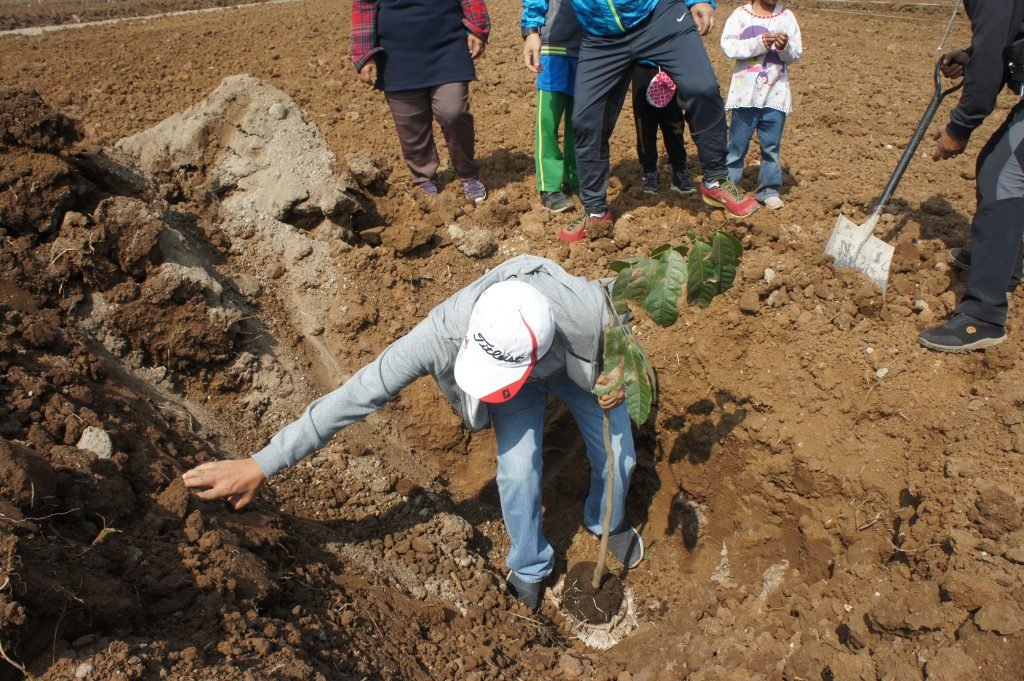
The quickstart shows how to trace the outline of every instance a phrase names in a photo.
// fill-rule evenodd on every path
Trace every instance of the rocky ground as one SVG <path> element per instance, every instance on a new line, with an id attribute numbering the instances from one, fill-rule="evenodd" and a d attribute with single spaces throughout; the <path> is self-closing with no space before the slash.
<path id="1" fill-rule="evenodd" d="M 549 216 L 537 205 L 532 163 L 533 82 L 519 62 L 518 3 L 492 2 L 495 31 L 473 88 L 479 155 L 491 198 L 477 208 L 465 202 L 449 169 L 438 200 L 412 196 L 383 98 L 357 83 L 346 56 L 347 8 L 319 0 L 302 1 L 31 36 L 0 37 L 0 678 L 83 679 L 783 679 L 1016 680 L 1024 675 L 1023 365 L 1016 299 L 1007 343 L 985 353 L 948 357 L 919 348 L 915 334 L 950 312 L 963 277 L 948 267 L 947 248 L 966 244 L 973 199 L 973 154 L 1001 116 L 994 115 L 962 158 L 939 164 L 916 158 L 878 230 L 897 249 L 887 297 L 856 272 L 836 272 L 821 252 L 839 212 L 860 221 L 886 182 L 930 95 L 930 74 L 948 10 L 807 2 L 796 6 L 808 52 L 793 71 L 795 106 L 784 137 L 785 209 L 731 222 L 693 198 L 641 194 L 628 112 L 613 135 L 612 206 L 619 218 L 613 236 L 567 247 L 553 236 L 566 217 Z M 640 461 L 630 493 L 629 515 L 641 528 L 650 553 L 624 580 L 634 597 L 636 629 L 611 650 L 587 647 L 552 601 L 531 617 L 503 590 L 505 538 L 494 483 L 492 436 L 467 434 L 430 381 L 419 381 L 378 414 L 342 432 L 327 449 L 274 479 L 254 506 L 239 514 L 189 497 L 177 478 L 199 460 L 249 455 L 316 396 L 338 384 L 451 293 L 508 257 L 527 252 L 550 257 L 578 275 L 605 276 L 610 261 L 717 228 L 739 236 L 747 248 L 735 289 L 667 331 L 638 319 L 637 332 L 658 370 L 661 391 L 655 415 L 638 433 Z M 595 554 L 597 541 L 580 526 L 586 460 L 569 416 L 553 404 L 545 445 L 546 528 L 559 556 L 558 572 Z M 0 27 L 39 24 L 48 4 L 0 3 Z M 133 2 L 82 7 L 137 14 L 151 5 Z M 710 38 L 707 44 L 723 79 L 730 69 Z M 969 35 L 961 18 L 947 42 L 964 45 Z"/>

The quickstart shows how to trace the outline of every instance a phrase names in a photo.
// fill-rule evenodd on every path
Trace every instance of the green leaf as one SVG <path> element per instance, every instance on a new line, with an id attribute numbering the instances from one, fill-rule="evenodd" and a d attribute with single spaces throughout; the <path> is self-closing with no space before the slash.
<path id="1" fill-rule="evenodd" d="M 611 375 L 618 374 L 619 380 L 607 385 L 593 388 L 592 392 L 599 397 L 607 395 L 623 386 L 623 373 L 616 370 L 624 364 L 628 343 L 628 337 L 632 336 L 627 327 L 619 326 L 605 328 L 603 373 Z"/>
<path id="2" fill-rule="evenodd" d="M 626 258 L 628 259 L 614 261 L 609 264 L 609 268 L 614 272 L 618 274 L 628 267 L 633 267 L 641 258 Z"/>
<path id="3" fill-rule="evenodd" d="M 646 422 L 649 417 L 654 399 L 656 388 L 653 371 L 649 361 L 639 344 L 634 340 L 628 345 L 624 359 L 625 365 L 624 380 L 627 411 L 632 421 L 638 426 Z"/>
<path id="4" fill-rule="evenodd" d="M 688 247 L 683 244 L 673 245 L 675 244 L 663 244 L 653 250 L 650 257 L 653 258 L 657 258 L 660 254 L 669 249 L 677 251 L 680 255 L 685 256 L 688 251 Z"/>
<path id="5" fill-rule="evenodd" d="M 718 264 L 719 272 L 719 291 L 723 292 L 729 289 L 734 282 L 739 262 L 742 256 L 742 244 L 735 236 L 722 231 L 716 231 L 712 237 L 712 259 Z"/>
<path id="6" fill-rule="evenodd" d="M 660 253 L 656 259 L 651 259 L 650 289 L 643 300 L 643 305 L 653 321 L 660 326 L 665 327 L 673 325 L 678 317 L 678 303 L 681 293 L 681 287 L 687 280 L 687 264 L 685 259 L 676 249 L 667 249 Z"/>
<path id="7" fill-rule="evenodd" d="M 611 298 L 616 314 L 622 315 L 629 311 L 629 299 L 627 295 L 627 288 L 633 272 L 633 268 L 629 268 L 620 272 L 614 281 L 611 290 Z"/>
<path id="8" fill-rule="evenodd" d="M 694 236 L 694 243 L 688 259 L 688 287 L 689 301 L 702 307 L 707 307 L 715 296 L 729 289 L 733 284 L 742 250 L 740 242 L 734 237 L 724 232 L 716 231 L 712 238 L 711 244 Z"/>

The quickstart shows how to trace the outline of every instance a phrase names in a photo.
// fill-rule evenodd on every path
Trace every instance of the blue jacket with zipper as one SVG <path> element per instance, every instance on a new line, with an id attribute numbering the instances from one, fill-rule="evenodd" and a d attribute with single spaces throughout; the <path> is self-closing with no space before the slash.
<path id="1" fill-rule="evenodd" d="M 650 15 L 660 0 L 571 0 L 578 20 L 585 32 L 598 36 L 607 37 L 623 34 Z M 523 9 L 520 26 L 525 29 L 545 26 L 545 18 L 548 8 L 549 0 L 523 0 Z M 687 7 L 703 2 L 708 2 L 714 7 L 714 0 L 684 0 Z"/>

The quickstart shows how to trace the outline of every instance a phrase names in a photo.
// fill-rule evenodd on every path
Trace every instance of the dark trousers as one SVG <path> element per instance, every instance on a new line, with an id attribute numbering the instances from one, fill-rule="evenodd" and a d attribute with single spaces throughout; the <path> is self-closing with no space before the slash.
<path id="1" fill-rule="evenodd" d="M 701 167 L 706 181 L 726 178 L 727 128 L 725 110 L 717 78 L 694 22 L 683 0 L 661 0 L 649 17 L 623 35 L 606 37 L 584 34 L 580 50 L 576 84 L 573 123 L 576 136 L 577 168 L 581 185 L 580 197 L 589 213 L 602 213 L 607 210 L 607 185 L 609 173 L 609 139 L 621 109 L 634 64 L 642 59 L 659 65 L 677 84 L 677 95 L 690 116 L 691 134 L 697 146 Z"/>
<path id="2" fill-rule="evenodd" d="M 1024 235 L 1024 102 L 1020 102 L 1010 113 L 1007 119 L 982 148 L 977 164 L 977 185 L 978 207 L 971 226 L 971 267 L 965 292 L 956 311 L 990 324 L 1005 325 L 1007 312 L 1006 292 L 1015 280 L 1019 284 L 1022 261 L 1022 239 Z"/>
<path id="3" fill-rule="evenodd" d="M 632 93 L 633 113 L 637 139 L 637 155 L 644 173 L 656 172 L 658 163 L 658 132 L 660 128 L 673 172 L 686 171 L 686 152 L 684 144 L 684 129 L 685 115 L 679 104 L 678 99 L 674 100 L 664 107 L 653 106 L 646 98 L 646 91 L 652 79 L 657 73 L 657 69 L 644 66 L 636 66 L 632 76 Z"/>
<path id="4" fill-rule="evenodd" d="M 412 174 L 414 184 L 419 185 L 436 180 L 439 158 L 433 135 L 432 120 L 436 118 L 444 135 L 453 167 L 461 179 L 474 179 L 479 177 L 479 165 L 474 156 L 475 137 L 473 116 L 470 112 L 468 82 L 453 82 L 430 88 L 387 92 L 385 94 L 396 128 L 403 157 Z"/>

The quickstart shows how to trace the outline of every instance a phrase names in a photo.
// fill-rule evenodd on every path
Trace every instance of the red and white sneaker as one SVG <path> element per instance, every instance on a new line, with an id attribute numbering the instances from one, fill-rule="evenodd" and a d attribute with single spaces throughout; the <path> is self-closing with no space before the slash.
<path id="1" fill-rule="evenodd" d="M 742 218 L 749 216 L 757 210 L 759 206 L 755 198 L 746 194 L 734 183 L 726 179 L 711 182 L 711 186 L 706 182 L 701 182 L 701 192 L 704 203 L 708 205 L 725 209 L 727 213 L 733 217 Z"/>
<path id="2" fill-rule="evenodd" d="M 569 243 L 573 243 L 586 238 L 588 234 L 588 227 L 593 232 L 601 233 L 610 232 L 614 221 L 611 211 L 607 210 L 603 216 L 597 217 L 592 216 L 588 213 L 584 212 L 566 227 L 563 228 L 558 232 L 557 237 Z"/>

